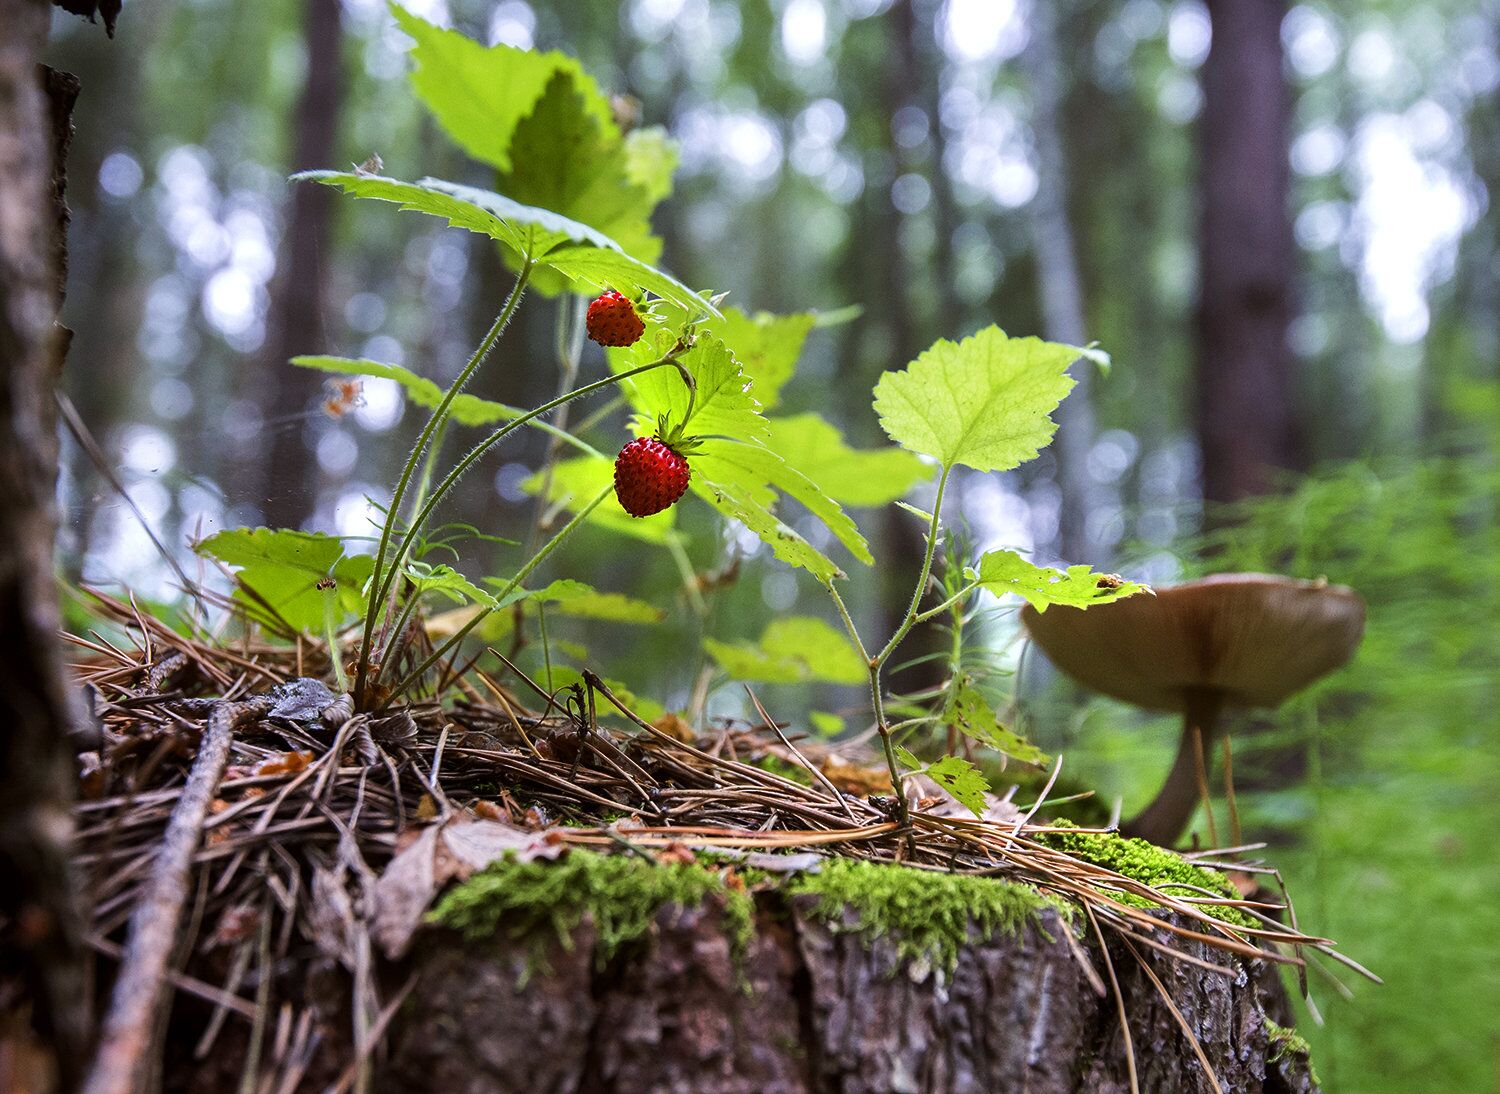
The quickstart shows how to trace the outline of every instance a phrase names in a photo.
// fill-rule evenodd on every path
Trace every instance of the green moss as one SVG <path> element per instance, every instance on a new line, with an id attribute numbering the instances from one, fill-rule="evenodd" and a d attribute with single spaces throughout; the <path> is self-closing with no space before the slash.
<path id="1" fill-rule="evenodd" d="M 1059 830 L 1040 836 L 1041 842 L 1081 860 L 1111 869 L 1169 895 L 1199 897 L 1205 895 L 1199 889 L 1237 899 L 1239 894 L 1222 872 L 1192 864 L 1178 855 L 1144 840 L 1112 834 L 1067 831 L 1067 822 L 1058 821 Z M 1253 928 L 1260 926 L 1259 922 L 1240 909 L 1222 905 L 1198 905 L 1204 912 L 1229 924 Z M 1157 903 L 1133 894 L 1117 893 L 1111 895 L 1123 904 L 1146 909 L 1160 907 Z"/>
<path id="2" fill-rule="evenodd" d="M 844 924 L 846 909 L 858 916 L 854 930 L 874 936 L 890 936 L 905 960 L 925 958 L 945 969 L 952 969 L 973 925 L 981 937 L 1015 933 L 1052 904 L 1030 887 L 992 878 L 943 873 L 844 859 L 831 859 L 818 873 L 800 875 L 787 884 L 788 893 L 817 896 L 812 914 L 837 928 Z"/>
<path id="3" fill-rule="evenodd" d="M 1309 1074 L 1314 1084 L 1322 1086 L 1310 1059 L 1311 1050 L 1308 1041 L 1293 1029 L 1281 1026 L 1267 1017 L 1265 1021 L 1271 1052 L 1269 1059 L 1272 1064 L 1279 1063 L 1288 1057 L 1298 1057 L 1307 1064 Z"/>
<path id="4" fill-rule="evenodd" d="M 737 954 L 742 954 L 753 932 L 753 902 L 747 891 L 727 886 L 718 873 L 694 864 L 655 865 L 635 857 L 574 850 L 561 860 L 523 863 L 506 861 L 494 864 L 445 895 L 429 915 L 430 920 L 460 932 L 467 940 L 479 942 L 500 937 L 529 940 L 540 949 L 554 937 L 564 948 L 571 949 L 573 932 L 587 916 L 596 930 L 596 957 L 602 966 L 622 948 L 647 933 L 660 909 L 670 904 L 696 908 L 712 896 L 723 902 L 726 931 Z"/>

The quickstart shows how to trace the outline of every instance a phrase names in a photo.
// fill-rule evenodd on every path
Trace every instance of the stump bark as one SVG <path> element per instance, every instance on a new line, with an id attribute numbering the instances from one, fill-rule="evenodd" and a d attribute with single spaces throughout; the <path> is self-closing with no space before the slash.
<path id="1" fill-rule="evenodd" d="M 754 936 L 737 956 L 715 905 L 664 908 L 648 938 L 601 968 L 587 924 L 574 934 L 571 950 L 553 945 L 541 963 L 527 940 L 474 945 L 445 932 L 430 935 L 410 959 L 416 984 L 392 1026 L 388 1060 L 375 1071 L 383 1089 L 481 1094 L 515 1091 L 845 1092 L 942 1091 L 1114 1092 L 1130 1090 L 1116 1001 L 1093 991 L 1064 935 L 1070 928 L 1052 911 L 1011 937 L 969 938 L 952 973 L 902 959 L 893 941 L 856 932 L 854 912 L 841 925 L 816 920 L 806 898 L 760 902 Z M 1127 1009 L 1140 1091 L 1214 1090 L 1182 1025 L 1191 1027 L 1224 1092 L 1300 1092 L 1317 1090 L 1305 1057 L 1278 1049 L 1274 1019 L 1285 1005 L 1274 972 L 1161 932 L 1160 940 L 1232 971 L 1222 977 L 1147 947 L 1136 947 L 1182 1014 L 1180 1023 L 1136 958 L 1122 947 L 1110 951 Z M 1083 947 L 1091 963 L 1105 975 L 1098 947 Z"/>

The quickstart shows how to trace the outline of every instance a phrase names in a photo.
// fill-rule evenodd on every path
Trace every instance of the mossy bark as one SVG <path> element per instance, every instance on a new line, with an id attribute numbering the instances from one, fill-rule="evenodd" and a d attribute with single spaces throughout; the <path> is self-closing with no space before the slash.
<path id="1" fill-rule="evenodd" d="M 536 947 L 526 940 L 474 943 L 449 932 L 431 933 L 409 961 L 417 983 L 392 1026 L 388 1059 L 376 1072 L 383 1089 L 419 1092 L 598 1091 L 844 1091 L 1124 1091 L 1130 1089 L 1114 999 L 1093 993 L 1063 934 L 1070 929 L 1051 908 L 1012 934 L 966 940 L 951 973 L 901 956 L 897 942 L 853 931 L 858 913 L 831 924 L 815 913 L 816 898 L 761 894 L 753 937 L 737 957 L 717 899 L 692 909 L 662 908 L 651 932 L 600 967 L 587 922 L 574 933 L 572 950 L 552 945 L 539 966 Z M 1305 1058 L 1275 1051 L 1266 1008 L 1279 1017 L 1274 977 L 1256 963 L 1233 965 L 1233 976 L 1220 977 L 1141 946 L 1142 957 L 1166 987 L 1227 1092 L 1315 1091 Z M 1176 1018 L 1131 953 L 1119 948 L 1111 952 L 1125 996 L 1141 1090 L 1206 1091 L 1213 1089 Z M 1225 956 L 1173 941 L 1198 958 L 1224 964 Z M 1103 972 L 1100 953 L 1089 948 L 1089 959 Z"/>

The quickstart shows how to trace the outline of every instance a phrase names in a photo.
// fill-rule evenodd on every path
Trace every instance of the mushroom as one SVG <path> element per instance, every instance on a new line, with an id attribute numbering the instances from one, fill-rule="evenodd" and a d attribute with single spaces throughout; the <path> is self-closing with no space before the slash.
<path id="1" fill-rule="evenodd" d="M 1090 608 L 1054 606 L 1043 613 L 1025 605 L 1021 616 L 1030 635 L 1059 669 L 1087 687 L 1146 709 L 1183 713 L 1183 731 L 1174 765 L 1157 797 L 1137 816 L 1122 826 L 1122 831 L 1166 846 L 1180 838 L 1201 796 L 1207 810 L 1211 841 L 1218 842 L 1208 797 L 1204 750 L 1213 746 L 1220 712 L 1225 705 L 1271 708 L 1350 660 L 1364 630 L 1365 608 L 1362 599 L 1347 587 L 1254 573 L 1217 575 Z M 1225 784 L 1235 845 L 1240 838 L 1232 781 L 1232 752 L 1225 734 Z"/>

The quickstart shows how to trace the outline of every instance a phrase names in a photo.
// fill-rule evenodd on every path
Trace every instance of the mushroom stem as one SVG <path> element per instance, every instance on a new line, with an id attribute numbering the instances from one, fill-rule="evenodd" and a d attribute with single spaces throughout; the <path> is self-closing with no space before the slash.
<path id="1" fill-rule="evenodd" d="M 1193 815 L 1201 798 L 1206 802 L 1206 778 L 1203 761 L 1203 749 L 1214 741 L 1222 699 L 1221 693 L 1213 689 L 1191 689 L 1187 692 L 1182 734 L 1174 764 L 1161 789 L 1151 803 L 1134 818 L 1122 826 L 1123 834 L 1144 839 L 1162 846 L 1170 846 L 1179 840 Z"/>

